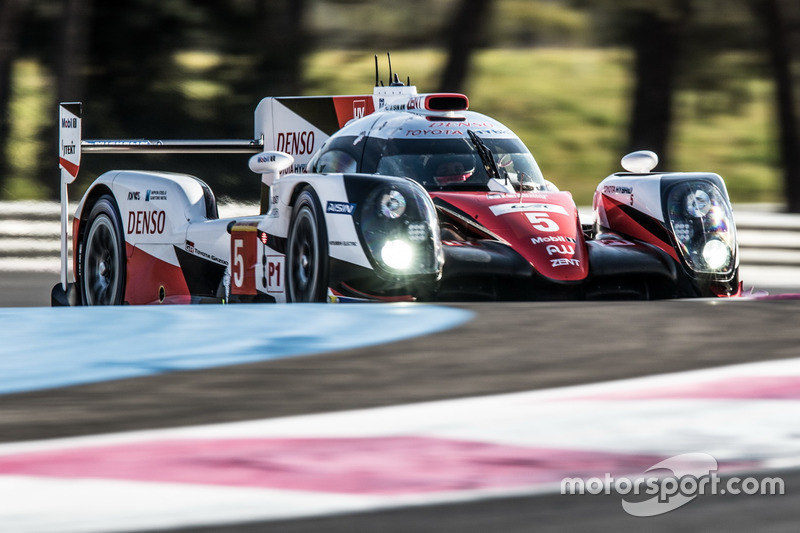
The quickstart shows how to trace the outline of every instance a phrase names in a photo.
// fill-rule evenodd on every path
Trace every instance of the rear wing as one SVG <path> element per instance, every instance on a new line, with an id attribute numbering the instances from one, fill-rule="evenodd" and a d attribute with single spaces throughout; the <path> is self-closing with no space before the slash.
<path id="1" fill-rule="evenodd" d="M 132 153 L 146 154 L 151 153 L 207 153 L 211 154 L 230 153 L 260 153 L 263 149 L 262 139 L 234 140 L 225 139 L 217 140 L 171 140 L 121 139 L 91 140 L 83 139 L 81 126 L 82 104 L 78 102 L 60 103 L 59 110 L 59 159 L 61 190 L 61 286 L 66 294 L 68 287 L 68 229 L 69 225 L 68 204 L 69 200 L 68 185 L 74 182 L 79 172 L 82 153 L 103 153 L 107 154 Z"/>

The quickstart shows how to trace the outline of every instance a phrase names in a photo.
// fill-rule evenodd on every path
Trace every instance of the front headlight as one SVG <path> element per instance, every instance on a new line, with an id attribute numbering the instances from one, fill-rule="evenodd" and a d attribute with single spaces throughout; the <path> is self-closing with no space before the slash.
<path id="1" fill-rule="evenodd" d="M 413 262 L 414 251 L 412 247 L 407 241 L 400 239 L 393 239 L 385 242 L 381 250 L 381 258 L 385 264 L 391 268 L 398 270 L 406 270 Z"/>
<path id="2" fill-rule="evenodd" d="M 417 189 L 414 184 L 398 180 L 380 184 L 371 191 L 359 208 L 358 219 L 359 229 L 368 248 L 373 262 L 378 269 L 392 275 L 436 274 L 441 270 L 442 254 L 435 209 L 430 198 L 422 188 Z"/>
<path id="3" fill-rule="evenodd" d="M 697 180 L 678 183 L 668 193 L 667 204 L 668 218 L 680 252 L 689 267 L 696 272 L 704 273 L 727 274 L 733 271 L 735 263 L 736 235 L 730 205 L 724 194 L 713 183 Z"/>
<path id="4" fill-rule="evenodd" d="M 731 248 L 721 240 L 715 238 L 708 241 L 703 245 L 702 256 L 705 263 L 711 270 L 716 271 L 722 270 L 725 266 L 729 264 L 731 259 Z"/>

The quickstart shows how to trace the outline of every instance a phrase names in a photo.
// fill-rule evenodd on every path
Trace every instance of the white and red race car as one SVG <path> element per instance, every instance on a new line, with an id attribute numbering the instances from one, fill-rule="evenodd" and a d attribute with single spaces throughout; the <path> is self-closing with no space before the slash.
<path id="1" fill-rule="evenodd" d="M 371 96 L 265 97 L 256 108 L 253 140 L 83 140 L 80 133 L 81 104 L 62 104 L 60 113 L 62 188 L 62 282 L 53 289 L 53 305 L 139 304 L 217 302 L 268 302 L 458 300 L 501 300 L 726 297 L 740 294 L 736 230 L 723 178 L 711 173 L 653 173 L 657 158 L 652 152 L 635 152 L 622 159 L 626 171 L 605 178 L 595 191 L 593 224 L 582 225 L 573 198 L 546 180 L 528 149 L 510 129 L 492 118 L 468 110 L 468 98 L 460 94 L 418 94 L 415 87 L 397 82 L 397 76 L 389 86 L 377 83 Z M 192 176 L 165 172 L 113 170 L 100 175 L 84 194 L 72 221 L 74 283 L 68 279 L 68 242 L 67 185 L 77 177 L 82 152 L 197 153 L 251 152 L 250 170 L 262 177 L 261 213 L 230 219 L 219 219 L 214 194 L 204 182 Z"/>

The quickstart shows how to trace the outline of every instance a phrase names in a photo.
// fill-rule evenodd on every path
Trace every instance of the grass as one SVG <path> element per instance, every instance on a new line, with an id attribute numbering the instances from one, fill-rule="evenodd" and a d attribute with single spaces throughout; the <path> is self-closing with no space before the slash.
<path id="1" fill-rule="evenodd" d="M 36 168 L 35 162 L 42 158 L 53 158 L 53 180 L 57 182 L 59 177 L 55 147 L 49 154 L 40 134 L 57 118 L 57 108 L 51 104 L 55 98 L 51 83 L 43 68 L 37 62 L 30 60 L 20 60 L 15 63 L 13 73 L 14 84 L 12 88 L 11 102 L 9 115 L 12 119 L 10 123 L 10 137 L 6 148 L 9 161 L 9 173 L 0 192 L 0 200 L 45 199 L 49 191 L 34 179 Z"/>
<path id="2" fill-rule="evenodd" d="M 625 143 L 631 82 L 629 71 L 630 57 L 627 51 L 608 49 L 538 49 L 489 50 L 478 53 L 473 59 L 472 73 L 465 90 L 470 99 L 470 108 L 490 115 L 513 129 L 531 149 L 546 176 L 564 190 L 571 191 L 580 205 L 588 205 L 597 183 L 607 175 L 621 169 L 619 163 Z M 782 188 L 775 145 L 771 85 L 767 80 L 751 79 L 741 83 L 735 105 L 727 105 L 723 94 L 683 91 L 677 95 L 672 150 L 673 171 L 714 171 L 725 178 L 734 202 L 779 202 Z M 12 114 L 13 139 L 9 147 L 14 171 L 0 195 L 4 199 L 40 198 L 45 192 L 31 178 L 33 160 L 51 155 L 36 137 L 38 131 L 51 125 L 54 110 L 52 90 L 45 73 L 35 62 L 19 61 L 16 66 Z M 337 50 L 317 52 L 305 60 L 306 94 L 363 94 L 371 92 L 374 81 L 374 55 Z M 407 74 L 422 93 L 435 91 L 444 62 L 443 53 L 431 50 L 410 50 L 392 54 L 393 67 L 404 81 Z M 214 80 L 203 80 L 201 72 L 218 64 L 219 58 L 204 53 L 182 52 L 175 60 L 180 67 L 199 74 L 182 88 L 189 98 L 213 99 L 220 89 Z M 381 57 L 381 79 L 389 79 L 385 57 Z"/>

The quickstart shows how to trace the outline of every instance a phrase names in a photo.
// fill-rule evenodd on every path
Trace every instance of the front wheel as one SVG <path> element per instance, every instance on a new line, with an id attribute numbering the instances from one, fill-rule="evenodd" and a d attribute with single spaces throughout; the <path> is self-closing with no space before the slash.
<path id="1" fill-rule="evenodd" d="M 90 213 L 83 241 L 80 283 L 84 305 L 119 305 L 123 303 L 125 289 L 126 265 L 125 243 L 119 214 L 113 197 L 105 195 L 96 202 Z"/>
<path id="2" fill-rule="evenodd" d="M 287 278 L 288 302 L 326 302 L 328 284 L 328 263 L 327 232 L 324 216 L 316 195 L 311 188 L 308 187 L 301 192 L 295 203 L 287 244 Z"/>

